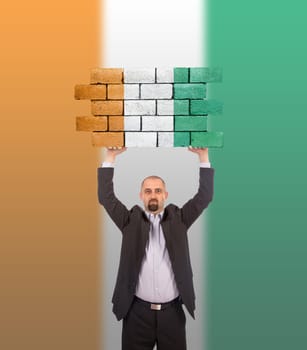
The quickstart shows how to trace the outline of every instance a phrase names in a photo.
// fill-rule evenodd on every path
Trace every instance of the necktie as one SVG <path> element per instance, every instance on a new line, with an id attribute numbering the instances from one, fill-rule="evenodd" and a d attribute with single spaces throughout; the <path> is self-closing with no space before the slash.
<path id="1" fill-rule="evenodd" d="M 158 215 L 151 214 L 150 218 L 151 224 L 151 238 L 153 243 L 159 245 L 157 246 L 161 246 L 162 240 L 161 242 L 160 225 L 160 217 L 159 213 Z"/>

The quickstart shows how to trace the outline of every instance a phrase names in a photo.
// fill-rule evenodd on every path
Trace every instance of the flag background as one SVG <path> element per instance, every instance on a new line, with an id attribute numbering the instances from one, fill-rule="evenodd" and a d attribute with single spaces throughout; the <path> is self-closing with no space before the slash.
<path id="1" fill-rule="evenodd" d="M 1 11 L 1 83 L 1 159 L 0 284 L 0 347 L 7 350 L 24 349 L 99 349 L 105 325 L 100 311 L 106 307 L 100 304 L 108 300 L 101 282 L 102 240 L 99 209 L 96 200 L 96 168 L 100 154 L 90 147 L 89 135 L 74 132 L 75 115 L 89 114 L 89 104 L 73 100 L 73 85 L 89 81 L 89 68 L 108 63 L 104 47 L 105 36 L 101 32 L 101 22 L 107 19 L 106 8 L 96 1 L 54 1 L 50 3 L 29 0 L 3 3 Z M 211 159 L 216 171 L 215 199 L 209 212 L 208 244 L 203 243 L 207 255 L 208 278 L 204 280 L 207 292 L 203 296 L 206 319 L 203 324 L 207 350 L 237 349 L 306 349 L 306 342 L 306 218 L 306 78 L 306 4 L 301 1 L 284 2 L 208 0 L 207 14 L 203 13 L 203 31 L 209 26 L 206 57 L 210 66 L 223 66 L 224 83 L 210 88 L 210 95 L 224 101 L 224 115 L 211 121 L 212 129 L 225 131 L 225 146 L 223 151 L 211 151 Z M 173 31 L 185 31 L 191 23 L 188 17 L 186 23 Z M 158 61 L 160 55 L 151 59 Z"/>

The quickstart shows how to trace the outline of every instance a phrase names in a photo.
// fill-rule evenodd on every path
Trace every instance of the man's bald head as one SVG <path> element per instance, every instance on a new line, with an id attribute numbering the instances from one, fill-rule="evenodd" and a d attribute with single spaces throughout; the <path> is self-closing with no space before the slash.
<path id="1" fill-rule="evenodd" d="M 164 180 L 160 177 L 155 175 L 150 175 L 152 176 L 149 176 L 143 179 L 143 180 L 141 184 L 141 190 L 146 180 L 160 180 L 164 186 L 165 187 L 166 185 Z"/>
<path id="2" fill-rule="evenodd" d="M 165 182 L 162 178 L 158 176 L 153 175 L 147 177 L 142 181 L 140 194 L 140 198 L 143 202 L 146 210 L 155 214 L 156 214 L 162 211 L 164 207 L 164 203 L 168 196 L 165 186 Z"/>

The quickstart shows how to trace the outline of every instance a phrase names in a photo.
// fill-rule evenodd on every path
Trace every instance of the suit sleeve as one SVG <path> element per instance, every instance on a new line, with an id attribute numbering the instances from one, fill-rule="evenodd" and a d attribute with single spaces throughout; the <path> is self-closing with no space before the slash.
<path id="1" fill-rule="evenodd" d="M 181 214 L 183 223 L 184 223 L 188 229 L 200 215 L 205 208 L 209 205 L 213 198 L 213 187 L 214 169 L 210 168 L 200 168 L 199 181 L 199 187 L 197 192 L 194 197 L 184 204 L 181 210 Z"/>
<path id="2" fill-rule="evenodd" d="M 129 212 L 125 205 L 115 196 L 114 191 L 113 178 L 114 172 L 114 168 L 98 168 L 98 195 L 99 203 L 104 206 L 105 209 L 111 218 L 121 231 L 127 223 L 129 219 Z"/>

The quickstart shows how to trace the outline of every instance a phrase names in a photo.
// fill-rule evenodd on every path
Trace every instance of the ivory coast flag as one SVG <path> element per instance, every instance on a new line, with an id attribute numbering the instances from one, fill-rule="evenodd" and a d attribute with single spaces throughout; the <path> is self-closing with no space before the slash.
<path id="1" fill-rule="evenodd" d="M 222 103 L 207 98 L 207 83 L 220 82 L 222 78 L 221 70 L 215 68 L 197 67 L 151 68 L 147 69 L 141 68 L 136 69 L 122 68 L 96 68 L 91 71 L 91 84 L 75 85 L 75 99 L 90 99 L 92 116 L 77 116 L 77 131 L 92 131 L 92 145 L 102 147 L 189 147 L 223 147 L 223 133 L 208 131 L 208 116 L 219 114 L 222 110 Z"/>
<path id="2" fill-rule="evenodd" d="M 208 130 L 225 132 L 225 143 L 222 150 L 210 149 L 210 159 L 215 171 L 215 197 L 204 216 L 193 227 L 189 237 L 197 301 L 196 321 L 187 318 L 188 349 L 199 350 L 299 350 L 307 348 L 306 322 L 307 306 L 306 177 L 306 116 L 307 104 L 306 2 L 300 1 L 193 0 L 189 1 L 111 0 L 2 1 L 0 14 L 1 56 L 1 127 L 0 236 L 0 350 L 84 350 L 119 349 L 121 326 L 111 312 L 111 298 L 116 276 L 121 236 L 98 205 L 96 191 L 96 169 L 104 153 L 90 145 L 88 134 L 75 132 L 75 115 L 88 115 L 88 103 L 73 100 L 73 86 L 88 81 L 90 70 L 95 67 L 133 69 L 159 67 L 223 67 L 223 84 L 209 85 L 207 97 L 224 102 L 223 116 L 208 117 Z M 131 147 L 117 161 L 115 178 L 116 192 L 128 208 L 137 203 L 140 182 L 146 175 L 157 174 L 165 179 L 171 202 L 182 205 L 196 190 L 198 161 L 184 147 L 148 148 Z"/>

